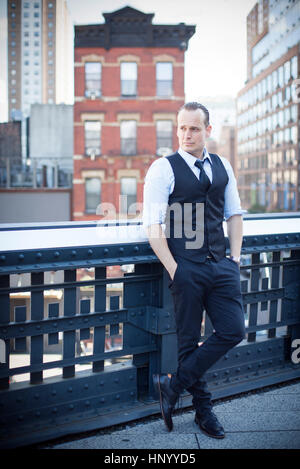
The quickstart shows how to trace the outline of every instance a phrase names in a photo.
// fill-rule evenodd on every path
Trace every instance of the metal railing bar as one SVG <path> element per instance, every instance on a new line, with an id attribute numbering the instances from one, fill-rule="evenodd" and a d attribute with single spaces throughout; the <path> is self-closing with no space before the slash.
<path id="1" fill-rule="evenodd" d="M 156 280 L 161 279 L 162 273 L 153 273 L 149 274 L 143 274 L 134 276 L 115 277 L 109 278 L 84 281 L 68 282 L 38 285 L 29 285 L 22 287 L 0 288 L 0 294 L 17 293 L 29 291 L 35 291 L 51 290 L 62 289 L 70 287 L 81 287 L 98 285 L 102 286 L 103 285 L 118 283 L 134 283 L 147 280 Z"/>
<path id="2" fill-rule="evenodd" d="M 63 316 L 35 321 L 30 320 L 23 322 L 14 322 L 0 326 L 0 333 L 4 335 L 8 339 L 26 337 L 32 337 L 38 335 L 59 332 L 71 331 L 79 329 L 127 322 L 128 309 L 120 309 L 103 311 L 85 314 L 77 314 L 70 316 Z M 133 307 L 132 311 L 137 311 Z"/>
<path id="3" fill-rule="evenodd" d="M 8 370 L 0 371 L 0 378 L 19 374 L 23 374 L 31 372 L 43 371 L 48 369 L 59 368 L 80 364 L 83 364 L 96 361 L 105 360 L 113 358 L 121 358 L 127 355 L 135 355 L 158 351 L 157 350 L 157 346 L 154 344 L 149 344 L 149 345 L 134 347 L 127 347 L 126 349 L 122 349 L 110 352 L 104 352 L 100 354 L 80 356 L 78 357 L 54 361 L 45 363 L 33 364 L 26 366 L 16 368 L 12 368 Z"/>

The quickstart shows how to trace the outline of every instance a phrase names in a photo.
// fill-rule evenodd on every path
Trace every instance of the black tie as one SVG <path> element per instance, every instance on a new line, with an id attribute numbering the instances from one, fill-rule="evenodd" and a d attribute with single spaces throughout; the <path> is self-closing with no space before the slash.
<path id="1" fill-rule="evenodd" d="M 197 160 L 197 161 L 193 164 L 200 169 L 200 173 L 199 180 L 200 182 L 206 190 L 208 189 L 211 183 L 203 167 L 204 162 L 198 159 Z"/>

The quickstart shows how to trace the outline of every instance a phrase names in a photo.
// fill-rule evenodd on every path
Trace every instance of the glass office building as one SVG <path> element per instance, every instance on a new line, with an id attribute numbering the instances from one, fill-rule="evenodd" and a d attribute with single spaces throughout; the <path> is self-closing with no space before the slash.
<path id="1" fill-rule="evenodd" d="M 243 207 L 255 211 L 292 211 L 300 209 L 299 188 L 299 114 L 300 92 L 299 67 L 300 33 L 300 0 L 262 0 L 252 9 L 247 18 L 248 74 L 246 85 L 238 94 L 237 103 L 237 155 L 238 183 Z"/>

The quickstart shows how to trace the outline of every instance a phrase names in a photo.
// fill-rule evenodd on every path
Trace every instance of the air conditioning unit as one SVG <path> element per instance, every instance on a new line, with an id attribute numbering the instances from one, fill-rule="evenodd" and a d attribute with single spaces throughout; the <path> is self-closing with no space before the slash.
<path id="1" fill-rule="evenodd" d="M 167 156 L 173 153 L 173 150 L 171 148 L 167 147 L 161 147 L 157 149 L 157 155 L 159 156 L 163 156 L 161 157 Z"/>
<path id="2" fill-rule="evenodd" d="M 88 150 L 87 148 L 87 154 L 90 158 L 91 160 L 95 160 L 95 155 L 96 157 L 97 150 L 93 148 L 89 148 Z"/>

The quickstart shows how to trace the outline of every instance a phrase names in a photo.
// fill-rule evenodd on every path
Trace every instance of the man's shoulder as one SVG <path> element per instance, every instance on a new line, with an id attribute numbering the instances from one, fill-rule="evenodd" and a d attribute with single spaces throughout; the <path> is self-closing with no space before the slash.
<path id="1" fill-rule="evenodd" d="M 210 153 L 209 154 L 212 159 L 216 159 L 218 158 L 223 164 L 225 168 L 226 169 L 230 169 L 231 167 L 229 160 L 225 157 L 218 154 Z"/>
<path id="2" fill-rule="evenodd" d="M 175 153 L 170 155 L 161 157 L 158 158 L 153 161 L 150 166 L 149 169 L 153 169 L 165 167 L 170 166 L 170 161 L 168 160 L 172 160 L 175 156 L 176 158 L 177 153 Z"/>
<path id="3" fill-rule="evenodd" d="M 170 176 L 171 178 L 172 172 L 172 168 L 170 163 L 168 159 L 168 157 L 159 157 L 152 162 L 148 169 L 146 176 L 146 180 L 159 177 L 161 180 L 162 178 L 168 180 Z"/>

